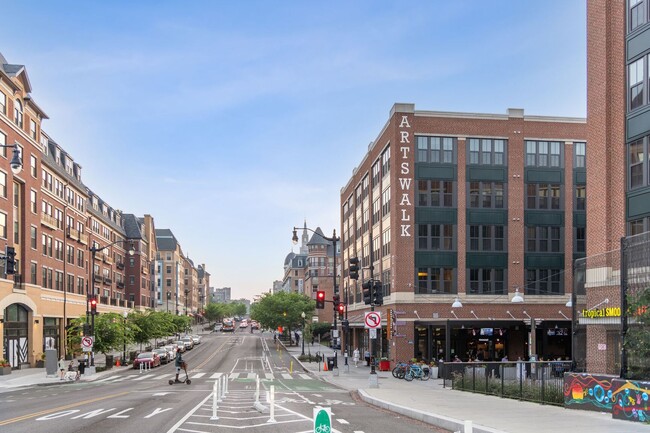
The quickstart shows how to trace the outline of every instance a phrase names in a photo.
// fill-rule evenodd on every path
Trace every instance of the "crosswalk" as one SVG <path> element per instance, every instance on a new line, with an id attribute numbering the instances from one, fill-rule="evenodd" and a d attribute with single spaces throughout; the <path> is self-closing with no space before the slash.
<path id="1" fill-rule="evenodd" d="M 288 380 L 302 379 L 309 380 L 313 378 L 307 374 L 301 373 L 268 373 L 235 372 L 227 374 L 229 380 L 254 380 L 259 376 L 261 381 Z M 95 383 L 107 382 L 114 383 L 124 381 L 150 381 L 163 379 L 166 380 L 173 379 L 176 374 L 155 374 L 149 372 L 145 373 L 140 373 L 116 375 L 95 381 Z M 190 380 L 200 379 L 211 380 L 218 380 L 227 373 L 220 372 L 210 373 L 206 372 L 189 373 Z"/>

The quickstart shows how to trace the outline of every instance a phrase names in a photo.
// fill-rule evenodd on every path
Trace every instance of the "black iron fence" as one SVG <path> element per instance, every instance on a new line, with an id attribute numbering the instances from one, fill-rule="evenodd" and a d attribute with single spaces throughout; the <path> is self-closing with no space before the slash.
<path id="1" fill-rule="evenodd" d="M 456 362 L 439 364 L 440 372 L 445 387 L 450 387 L 455 390 L 466 391 L 545 404 L 564 406 L 564 373 L 570 371 L 573 363 L 569 361 L 556 361 L 528 362 L 518 361 L 516 362 Z"/>

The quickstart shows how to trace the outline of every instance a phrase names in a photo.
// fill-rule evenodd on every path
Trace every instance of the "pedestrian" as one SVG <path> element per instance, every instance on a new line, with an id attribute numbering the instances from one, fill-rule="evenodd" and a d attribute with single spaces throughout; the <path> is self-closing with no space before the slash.
<path id="1" fill-rule="evenodd" d="M 58 366 L 60 374 L 60 380 L 64 380 L 65 370 L 66 372 L 66 367 L 65 360 L 63 356 L 61 356 L 59 362 L 58 361 Z"/>
<path id="2" fill-rule="evenodd" d="M 299 345 L 300 335 L 298 332 L 299 331 L 295 331 L 294 335 L 295 337 L 296 345 Z"/>
<path id="3" fill-rule="evenodd" d="M 313 347 L 315 340 L 315 339 L 314 335 L 312 335 L 311 340 L 311 344 Z"/>
<path id="4" fill-rule="evenodd" d="M 359 357 L 360 359 L 360 353 L 358 348 L 355 348 L 354 352 L 353 353 L 353 361 L 355 365 L 355 367 L 358 367 Z"/>
<path id="5" fill-rule="evenodd" d="M 182 358 L 182 354 L 180 350 L 179 349 L 176 353 L 175 363 L 176 371 L 175 382 L 177 383 L 181 382 L 179 380 L 179 376 L 181 369 L 186 369 L 186 366 L 184 361 Z"/>
<path id="6" fill-rule="evenodd" d="M 366 349 L 364 353 L 364 357 L 366 362 L 366 366 L 370 366 L 370 353 L 368 349 Z"/>
<path id="7" fill-rule="evenodd" d="M 273 340 L 274 338 L 274 343 L 278 342 L 277 341 L 277 334 L 274 330 Z"/>

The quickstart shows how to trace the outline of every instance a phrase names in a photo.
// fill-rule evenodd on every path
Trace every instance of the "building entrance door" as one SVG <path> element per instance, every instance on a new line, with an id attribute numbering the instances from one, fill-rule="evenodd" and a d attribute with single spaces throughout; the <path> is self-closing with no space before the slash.
<path id="1" fill-rule="evenodd" d="M 4 316 L 4 333 L 3 337 L 4 343 L 3 347 L 4 349 L 3 357 L 8 361 L 13 369 L 18 369 L 23 364 L 28 362 L 27 356 L 28 352 L 28 310 L 20 304 L 12 304 L 5 309 Z"/>

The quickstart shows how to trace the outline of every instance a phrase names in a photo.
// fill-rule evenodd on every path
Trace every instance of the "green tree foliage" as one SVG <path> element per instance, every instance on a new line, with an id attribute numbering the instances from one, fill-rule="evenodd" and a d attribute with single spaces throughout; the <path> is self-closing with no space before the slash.
<path id="1" fill-rule="evenodd" d="M 266 328 L 275 329 L 279 326 L 289 329 L 301 328 L 302 320 L 301 314 L 304 312 L 308 318 L 313 315 L 315 308 L 315 301 L 302 294 L 294 293 L 280 292 L 278 293 L 265 295 L 262 299 L 251 307 L 251 318 L 258 321 L 262 328 Z"/>
<path id="2" fill-rule="evenodd" d="M 115 313 L 103 313 L 95 316 L 94 351 L 103 354 L 118 350 L 122 347 L 126 338 L 127 343 L 133 341 L 135 327 L 125 326 L 124 319 L 122 315 Z M 67 341 L 69 352 L 73 353 L 77 353 L 81 352 L 80 344 L 83 331 L 83 325 L 85 322 L 85 317 L 81 317 L 72 320 L 67 336 Z"/>
<path id="3" fill-rule="evenodd" d="M 247 313 L 247 308 L 245 304 L 243 303 L 234 302 L 230 304 L 228 304 L 230 309 L 231 309 L 231 315 L 234 316 L 245 316 Z"/>
<path id="4" fill-rule="evenodd" d="M 225 315 L 225 311 L 224 304 L 213 303 L 209 303 L 205 309 L 204 317 L 210 322 L 217 322 L 222 320 Z"/>
<path id="5" fill-rule="evenodd" d="M 632 379 L 640 379 L 647 380 L 650 376 L 650 364 L 648 360 L 650 359 L 650 333 L 648 327 L 650 323 L 650 311 L 647 306 L 650 306 L 650 287 L 636 291 L 632 294 L 628 294 L 628 318 L 630 325 L 625 340 L 625 346 L 628 352 L 628 377 Z"/>

